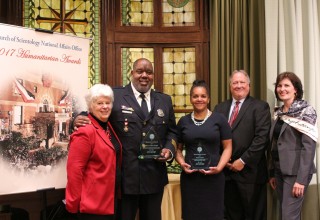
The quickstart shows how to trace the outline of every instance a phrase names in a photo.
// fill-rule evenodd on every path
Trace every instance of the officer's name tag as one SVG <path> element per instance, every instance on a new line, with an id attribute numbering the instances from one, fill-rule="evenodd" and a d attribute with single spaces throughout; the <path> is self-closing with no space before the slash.
<path id="1" fill-rule="evenodd" d="M 132 111 L 122 110 L 122 113 L 128 114 L 132 114 Z"/>

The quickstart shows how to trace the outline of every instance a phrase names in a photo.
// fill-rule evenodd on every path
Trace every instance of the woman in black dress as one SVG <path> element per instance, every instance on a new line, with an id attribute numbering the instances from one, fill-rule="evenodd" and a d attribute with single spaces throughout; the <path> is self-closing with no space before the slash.
<path id="1" fill-rule="evenodd" d="M 210 101 L 208 85 L 202 80 L 195 80 L 190 91 L 190 101 L 193 106 L 193 112 L 181 118 L 178 123 L 179 133 L 179 142 L 176 155 L 176 161 L 182 166 L 181 181 L 182 209 L 182 216 L 183 220 L 223 220 L 224 191 L 224 183 L 225 179 L 222 171 L 226 164 L 230 159 L 232 150 L 231 129 L 225 117 L 219 113 L 211 112 L 207 107 Z M 185 149 L 185 158 L 183 155 L 182 150 Z"/>

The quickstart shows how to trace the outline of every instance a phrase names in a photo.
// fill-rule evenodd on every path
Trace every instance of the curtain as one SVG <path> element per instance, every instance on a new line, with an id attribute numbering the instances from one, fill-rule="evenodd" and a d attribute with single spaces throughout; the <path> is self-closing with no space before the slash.
<path id="1" fill-rule="evenodd" d="M 271 107 L 277 105 L 273 91 L 274 89 L 274 83 L 278 74 L 284 71 L 291 71 L 297 74 L 300 78 L 304 86 L 304 99 L 308 101 L 317 111 L 319 118 L 320 110 L 320 100 L 317 96 L 320 91 L 320 53 L 319 24 L 320 0 L 265 0 L 266 47 L 266 62 L 267 84 L 267 98 Z M 316 151 L 316 162 L 318 173 L 314 175 L 305 198 L 302 219 L 305 220 L 320 220 L 319 189 L 319 175 L 320 153 L 318 144 Z M 277 206 L 275 197 L 269 208 L 270 215 L 267 217 L 271 220 L 278 219 Z"/>
<path id="2" fill-rule="evenodd" d="M 211 0 L 210 5 L 210 67 L 211 105 L 213 106 L 217 103 L 230 98 L 229 87 L 229 76 L 234 69 L 243 69 L 249 72 L 251 80 L 251 95 L 257 98 L 266 99 L 272 108 L 277 105 L 274 93 L 274 84 L 277 74 L 286 71 L 294 71 L 301 79 L 304 86 L 304 99 L 314 106 L 320 116 L 320 99 L 316 97 L 320 90 L 320 41 L 319 37 L 320 11 L 320 0 L 267 0 L 263 1 L 249 0 Z M 315 160 L 318 172 L 314 175 L 305 198 L 303 210 L 303 220 L 320 220 L 320 190 L 319 186 L 320 176 L 320 152 L 318 143 Z M 270 191 L 268 197 L 268 220 L 274 220 L 279 219 L 279 209 L 275 194 Z"/>
<path id="3" fill-rule="evenodd" d="M 243 69 L 247 71 L 251 79 L 251 95 L 257 98 L 266 99 L 266 66 L 265 59 L 265 39 L 264 2 L 255 0 L 210 0 L 210 67 L 211 107 L 220 102 L 230 98 L 229 88 L 229 75 L 236 69 Z"/>

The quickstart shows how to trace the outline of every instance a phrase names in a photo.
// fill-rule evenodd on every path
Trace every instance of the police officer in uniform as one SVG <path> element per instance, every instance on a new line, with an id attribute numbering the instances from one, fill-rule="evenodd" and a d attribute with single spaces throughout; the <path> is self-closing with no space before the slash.
<path id="1" fill-rule="evenodd" d="M 114 88 L 114 105 L 109 120 L 113 127 L 121 142 L 123 147 L 122 178 L 122 189 L 120 213 L 117 219 L 128 220 L 134 220 L 137 212 L 139 209 L 139 220 L 161 220 L 161 205 L 164 187 L 168 182 L 167 171 L 165 162 L 173 159 L 175 154 L 177 130 L 172 103 L 170 96 L 153 90 L 152 88 L 154 77 L 154 72 L 152 63 L 143 57 L 134 62 L 131 74 L 131 83 L 124 87 Z M 162 147 L 159 157 L 152 159 L 143 159 L 141 152 L 141 145 L 145 137 L 152 130 L 152 136 L 158 139 Z M 78 116 L 75 120 L 74 125 L 78 127 L 83 124 L 88 123 L 88 119 L 83 116 Z"/>

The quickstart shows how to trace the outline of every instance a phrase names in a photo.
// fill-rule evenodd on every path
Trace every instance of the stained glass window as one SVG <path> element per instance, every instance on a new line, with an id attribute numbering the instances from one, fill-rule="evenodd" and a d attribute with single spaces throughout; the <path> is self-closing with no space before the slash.
<path id="1" fill-rule="evenodd" d="M 187 0 L 181 1 L 179 2 L 184 2 L 187 4 L 180 4 L 184 6 L 178 7 L 177 7 L 171 2 L 167 0 L 162 0 L 162 11 L 163 22 L 163 26 L 167 27 L 174 26 L 194 26 L 195 24 L 195 0 Z"/>
<path id="2" fill-rule="evenodd" d="M 154 26 L 154 21 L 156 16 L 162 19 L 162 26 L 166 27 L 170 27 L 175 26 L 175 27 L 182 26 L 195 26 L 195 0 L 182 0 L 178 1 L 168 0 L 162 0 L 162 10 L 160 15 L 155 14 L 154 5 L 154 0 L 121 0 L 121 26 Z"/>
<path id="3" fill-rule="evenodd" d="M 124 26 L 153 26 L 154 22 L 154 15 L 153 0 L 122 0 L 121 11 L 121 25 Z"/>
<path id="4" fill-rule="evenodd" d="M 32 28 L 39 28 L 67 34 L 74 35 L 81 37 L 92 38 L 90 45 L 88 87 L 100 82 L 100 63 L 99 65 L 100 49 L 99 45 L 100 39 L 100 11 L 99 13 L 100 0 L 64 0 L 60 1 L 56 0 L 24 0 L 24 26 Z"/>
<path id="5" fill-rule="evenodd" d="M 190 97 L 189 93 L 193 82 L 196 78 L 195 61 L 195 48 L 164 48 L 163 53 L 163 92 L 172 96 L 174 108 L 177 109 L 192 109 L 192 105 L 190 103 Z"/>

